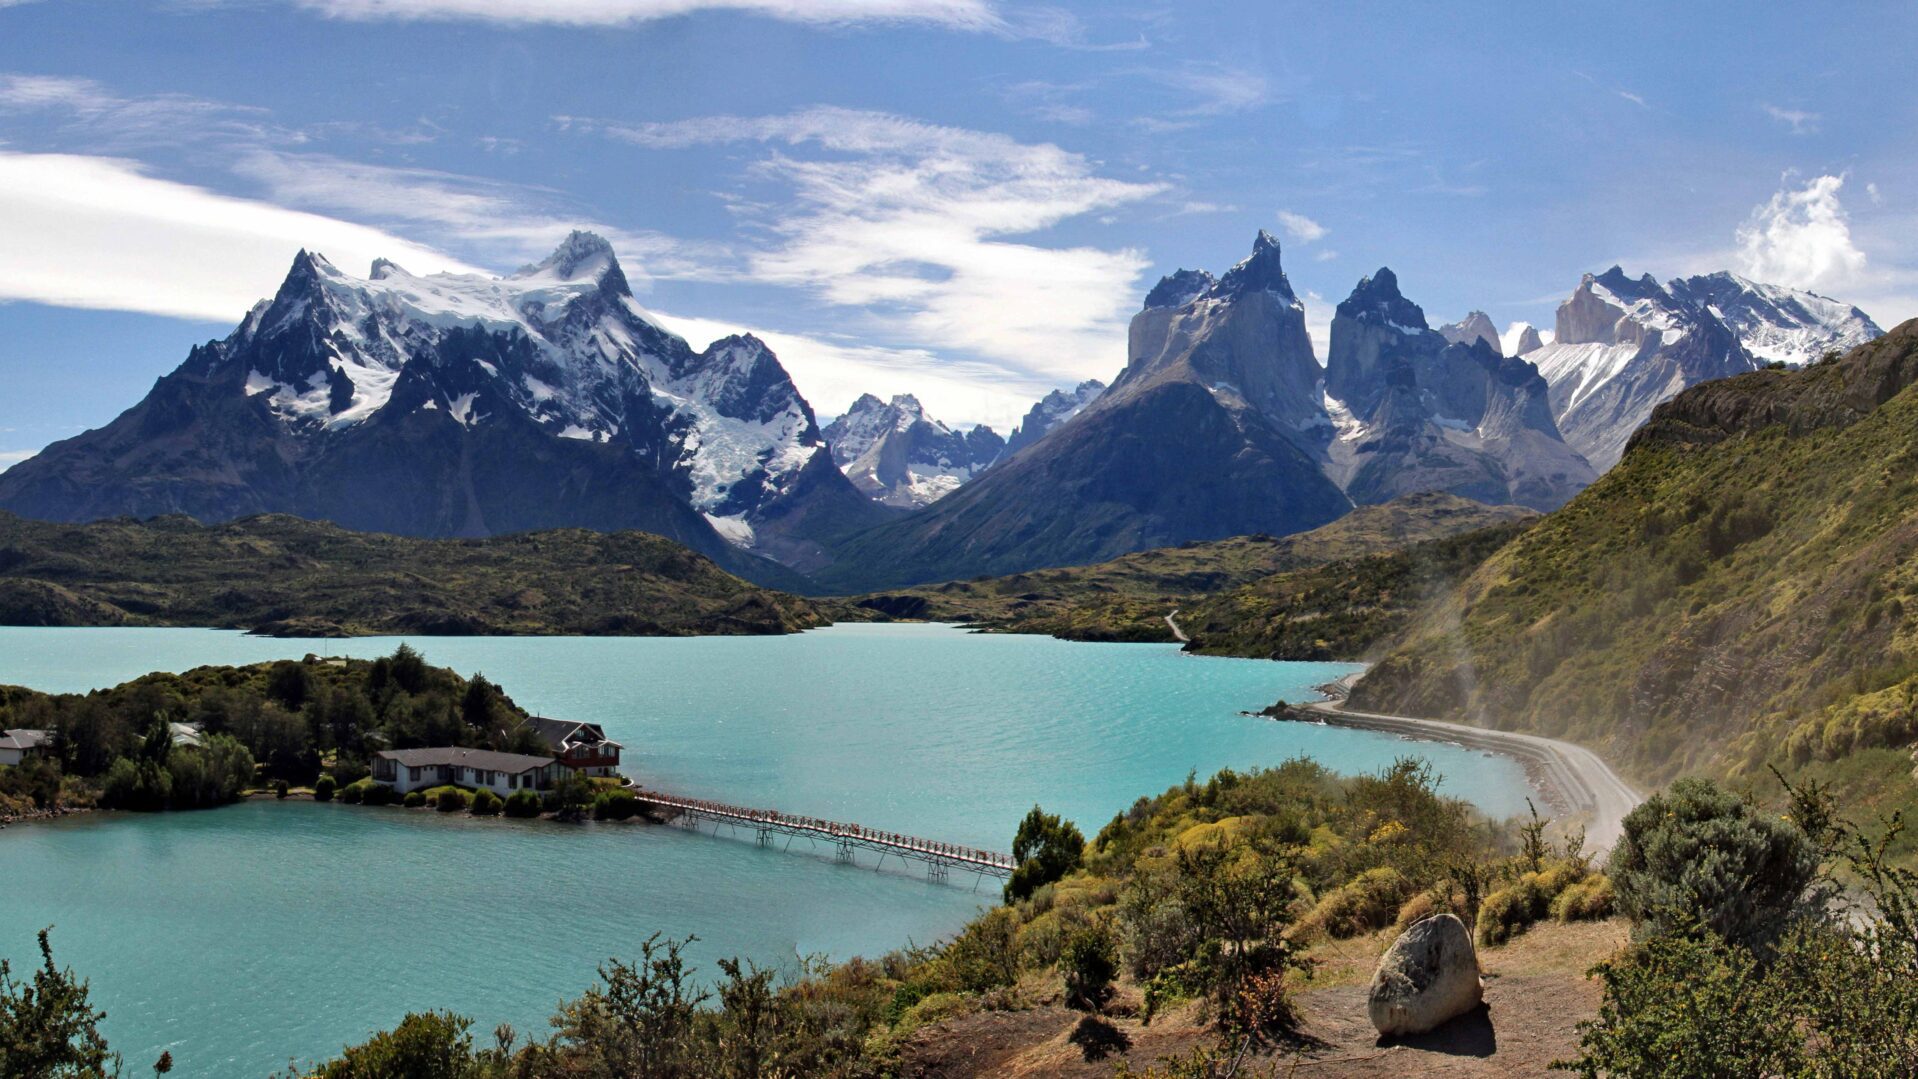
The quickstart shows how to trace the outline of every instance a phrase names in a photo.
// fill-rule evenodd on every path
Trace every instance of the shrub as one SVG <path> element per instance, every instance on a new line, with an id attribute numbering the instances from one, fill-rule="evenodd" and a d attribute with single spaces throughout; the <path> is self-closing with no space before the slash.
<path id="1" fill-rule="evenodd" d="M 506 817 L 525 819 L 537 818 L 542 811 L 541 799 L 533 790 L 520 789 L 509 795 L 504 802 L 504 813 Z"/>
<path id="2" fill-rule="evenodd" d="M 465 792 L 457 788 L 447 787 L 439 789 L 434 801 L 435 807 L 439 812 L 456 812 L 466 809 L 469 804 L 469 798 Z"/>
<path id="3" fill-rule="evenodd" d="M 1301 936 L 1321 931 L 1337 940 L 1374 931 L 1391 923 L 1409 891 L 1409 881 L 1397 870 L 1387 865 L 1365 871 L 1343 885 L 1325 894 L 1300 924 Z"/>
<path id="4" fill-rule="evenodd" d="M 1625 818 L 1623 835 L 1608 864 L 1619 910 L 1633 920 L 1640 934 L 1704 929 L 1734 945 L 1767 947 L 1809 903 L 1819 860 L 1813 842 L 1793 823 L 1767 814 L 1708 780 L 1687 777 L 1648 799 Z"/>
<path id="5" fill-rule="evenodd" d="M 290 790 L 290 784 L 284 779 L 274 780 L 273 787 L 276 798 L 282 800 L 288 797 Z"/>
<path id="6" fill-rule="evenodd" d="M 1111 934 L 1101 927 L 1089 927 L 1074 934 L 1067 944 L 1059 961 L 1064 977 L 1067 1007 L 1088 1012 L 1100 1012 L 1112 996 L 1112 983 L 1117 973 L 1117 960 Z"/>
<path id="7" fill-rule="evenodd" d="M 1394 928 L 1400 932 L 1432 915 L 1450 912 L 1466 920 L 1464 897 L 1448 885 L 1440 888 L 1429 889 L 1413 896 L 1401 906 L 1394 921 Z"/>
<path id="8" fill-rule="evenodd" d="M 1557 920 L 1563 922 L 1604 919 L 1612 915 L 1615 903 L 1613 886 L 1609 878 L 1602 875 L 1594 875 L 1566 888 L 1551 904 L 1551 914 Z"/>
<path id="9" fill-rule="evenodd" d="M 413 790 L 406 793 L 402 799 L 402 804 L 409 808 L 417 808 L 425 806 L 426 800 L 424 792 L 419 790 Z"/>
<path id="10" fill-rule="evenodd" d="M 1491 894 L 1481 904 L 1476 929 L 1478 944 L 1484 946 L 1502 944 L 1544 916 L 1549 910 L 1550 899 L 1540 886 L 1538 874 L 1527 873 L 1512 885 Z"/>
<path id="11" fill-rule="evenodd" d="M 383 806 L 397 804 L 399 797 L 391 786 L 373 782 L 368 779 L 354 785 L 362 790 L 361 798 L 364 804 L 370 806 Z"/>
<path id="12" fill-rule="evenodd" d="M 355 782 L 340 788 L 338 796 L 339 800 L 347 804 L 357 805 L 361 803 L 364 797 L 365 788 L 361 783 Z"/>
<path id="13" fill-rule="evenodd" d="M 504 801 L 493 791 L 488 789 L 481 789 L 475 792 L 472 801 L 472 813 L 479 816 L 495 816 L 501 813 Z"/>
<path id="14" fill-rule="evenodd" d="M 333 776 L 329 774 L 322 774 L 316 779 L 313 789 L 313 796 L 316 801 L 325 802 L 333 800 L 336 789 L 336 782 Z"/>
<path id="15" fill-rule="evenodd" d="M 638 811 L 640 803 L 632 791 L 621 789 L 601 790 L 594 796 L 592 815 L 595 820 L 622 820 L 631 819 Z"/>

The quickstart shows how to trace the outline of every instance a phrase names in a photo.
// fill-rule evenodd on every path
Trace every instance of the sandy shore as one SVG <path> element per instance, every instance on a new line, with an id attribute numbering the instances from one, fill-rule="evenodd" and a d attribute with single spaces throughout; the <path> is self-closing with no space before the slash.
<path id="1" fill-rule="evenodd" d="M 1352 711 L 1344 707 L 1344 699 L 1362 671 L 1320 688 L 1329 699 L 1302 706 L 1328 725 L 1390 733 L 1413 739 L 1445 742 L 1509 756 L 1522 764 L 1531 783 L 1553 814 L 1586 828 L 1587 849 L 1601 855 L 1609 852 L 1622 834 L 1623 819 L 1643 798 L 1594 752 L 1576 744 L 1529 734 L 1502 731 L 1428 719 Z"/>

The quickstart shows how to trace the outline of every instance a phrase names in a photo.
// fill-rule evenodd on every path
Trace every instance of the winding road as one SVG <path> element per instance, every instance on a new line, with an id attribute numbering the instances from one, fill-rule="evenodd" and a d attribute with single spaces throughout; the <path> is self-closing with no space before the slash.
<path id="1" fill-rule="evenodd" d="M 1436 720 L 1353 711 L 1344 708 L 1342 700 L 1328 700 L 1304 705 L 1331 725 L 1397 734 L 1408 738 L 1447 742 L 1511 756 L 1523 763 L 1532 782 L 1561 813 L 1585 824 L 1587 849 L 1602 859 L 1622 836 L 1623 818 L 1644 799 L 1593 751 L 1576 744 L 1535 735 L 1495 730 Z"/>

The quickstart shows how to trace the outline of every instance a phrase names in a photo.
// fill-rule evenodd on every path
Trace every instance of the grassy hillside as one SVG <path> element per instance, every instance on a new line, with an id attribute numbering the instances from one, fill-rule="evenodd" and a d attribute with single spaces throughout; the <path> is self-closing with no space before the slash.
<path id="1" fill-rule="evenodd" d="M 49 524 L 0 513 L 0 625 L 167 625 L 232 627 L 282 635 L 439 634 L 768 634 L 804 630 L 830 621 L 812 601 L 750 585 L 677 543 L 649 534 L 557 530 L 475 540 L 433 540 L 358 532 L 286 516 L 264 516 L 208 527 L 183 517 L 105 521 L 82 525 Z"/>
<path id="2" fill-rule="evenodd" d="M 1097 564 L 954 582 L 862 597 L 859 603 L 894 616 L 969 623 L 1003 631 L 1045 633 L 1076 640 L 1167 641 L 1173 639 L 1163 617 L 1175 607 L 1194 611 L 1207 595 L 1221 600 L 1287 572 L 1384 553 L 1409 545 L 1532 517 L 1531 511 L 1516 507 L 1490 507 L 1445 493 L 1425 493 L 1358 509 L 1321 528 L 1281 538 L 1253 535 L 1140 552 Z M 1229 634 L 1220 626 L 1218 651 L 1225 652 L 1240 635 L 1250 641 L 1264 630 L 1249 626 Z M 1268 613 L 1254 603 L 1241 612 L 1248 618 Z M 1217 617 L 1222 623 L 1231 617 L 1221 606 Z M 1256 649 L 1231 654 L 1268 655 Z"/>
<path id="3" fill-rule="evenodd" d="M 1659 781 L 1690 771 L 1750 777 L 1769 765 L 1811 769 L 1871 800 L 1909 800 L 1909 747 L 1918 724 L 1918 393 L 1918 323 L 1910 323 L 1842 358 L 1802 371 L 1763 371 L 1697 387 L 1660 408 L 1615 470 L 1515 540 L 1424 613 L 1406 640 L 1359 684 L 1353 700 L 1362 707 L 1450 717 L 1571 737 L 1603 748 L 1642 780 Z"/>

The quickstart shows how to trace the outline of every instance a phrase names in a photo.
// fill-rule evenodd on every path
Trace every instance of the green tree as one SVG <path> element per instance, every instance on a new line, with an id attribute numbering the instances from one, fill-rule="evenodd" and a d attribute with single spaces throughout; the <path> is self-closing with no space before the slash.
<path id="1" fill-rule="evenodd" d="M 694 1039 L 696 1019 L 707 994 L 695 989 L 681 950 L 695 939 L 670 940 L 655 934 L 642 943 L 639 963 L 615 960 L 600 968 L 601 984 L 563 1006 L 553 1021 L 557 1030 L 550 1051 L 559 1058 L 551 1073 L 572 1076 L 652 1078 L 695 1075 L 703 1054 Z"/>
<path id="2" fill-rule="evenodd" d="M 50 930 L 41 930 L 37 936 L 42 963 L 29 981 L 15 981 L 8 961 L 0 958 L 0 1075 L 10 1079 L 102 1079 L 120 1074 L 120 1056 L 111 1052 L 98 1026 L 106 1014 L 90 1006 L 88 984 L 67 969 L 56 968 L 50 949 Z"/>
<path id="3" fill-rule="evenodd" d="M 477 1079 L 487 1073 L 480 1055 L 475 1052 L 469 1031 L 471 1019 L 448 1012 L 408 1013 L 393 1031 L 379 1033 L 361 1044 L 344 1048 L 341 1056 L 320 1066 L 314 1074 L 321 1079 Z"/>
<path id="4" fill-rule="evenodd" d="M 1103 926 L 1090 926 L 1072 934 L 1058 962 L 1064 977 L 1067 1007 L 1088 1012 L 1101 1012 L 1112 995 L 1112 984 L 1118 970 L 1115 944 L 1110 931 Z"/>
<path id="5" fill-rule="evenodd" d="M 1006 902 L 1014 902 L 1028 897 L 1040 887 L 1061 879 L 1081 865 L 1086 842 L 1077 826 L 1055 814 L 1047 814 L 1036 804 L 1021 822 L 1015 835 L 1012 853 L 1016 868 L 1005 888 Z"/>
<path id="6" fill-rule="evenodd" d="M 1686 778 L 1646 800 L 1624 819 L 1624 833 L 1608 864 L 1621 911 L 1633 920 L 1640 935 L 1703 930 L 1732 944 L 1761 949 L 1786 932 L 1792 919 L 1816 904 L 1812 888 L 1821 858 L 1807 834 L 1792 822 L 1768 814 L 1705 778 Z"/>

